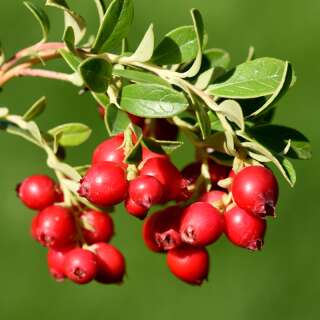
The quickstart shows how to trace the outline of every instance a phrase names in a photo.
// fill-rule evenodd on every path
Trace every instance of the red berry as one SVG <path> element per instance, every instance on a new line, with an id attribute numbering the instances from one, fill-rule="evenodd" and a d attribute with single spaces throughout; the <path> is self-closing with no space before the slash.
<path id="1" fill-rule="evenodd" d="M 154 152 L 149 149 L 145 147 L 142 147 L 142 158 L 144 162 L 152 158 L 159 158 L 168 159 L 167 155 Z"/>
<path id="2" fill-rule="evenodd" d="M 38 242 L 39 242 L 44 246 L 55 249 L 58 249 L 63 247 L 68 246 L 74 242 L 76 238 L 76 227 L 74 219 L 69 209 L 59 206 L 53 205 L 41 211 L 38 215 L 36 219 L 36 230 L 35 234 Z"/>
<path id="3" fill-rule="evenodd" d="M 217 190 L 213 190 L 208 192 L 207 192 L 202 195 L 199 200 L 201 202 L 206 202 L 212 204 L 215 202 L 220 201 L 221 201 L 224 195 L 227 195 L 227 193 L 223 191 Z"/>
<path id="4" fill-rule="evenodd" d="M 34 175 L 25 179 L 17 188 L 17 192 L 19 197 L 24 204 L 31 209 L 37 210 L 41 210 L 61 200 L 61 193 L 58 187 L 54 181 L 49 177 L 45 175 Z"/>
<path id="5" fill-rule="evenodd" d="M 85 225 L 89 225 L 91 229 L 82 228 L 82 232 L 85 240 L 87 244 L 93 244 L 97 242 L 109 242 L 113 235 L 114 231 L 114 227 L 112 219 L 108 213 L 97 211 L 91 210 L 85 212 L 80 216 Z"/>
<path id="6" fill-rule="evenodd" d="M 146 176 L 152 176 L 156 178 L 163 186 L 164 193 L 163 196 L 163 201 L 175 200 L 179 198 L 186 188 L 186 183 L 182 176 L 176 167 L 172 163 L 169 159 L 159 158 L 151 158 L 145 162 L 140 174 Z"/>
<path id="7" fill-rule="evenodd" d="M 121 252 L 116 248 L 110 244 L 102 243 L 98 243 L 94 245 L 94 249 L 96 254 L 97 260 L 97 271 L 96 280 L 102 283 L 121 283 L 125 274 L 126 267 L 125 264 L 125 259 Z"/>
<path id="8" fill-rule="evenodd" d="M 206 249 L 201 247 L 194 247 L 186 245 L 181 247 L 170 250 L 167 255 L 167 263 L 171 272 L 178 278 L 190 284 L 197 285 L 202 285 L 203 280 L 207 279 L 209 268 L 209 257 L 208 253 Z"/>
<path id="9" fill-rule="evenodd" d="M 193 162 L 186 166 L 181 172 L 182 176 L 187 180 L 189 186 L 190 185 L 194 185 L 196 182 L 201 173 L 201 162 Z"/>
<path id="10" fill-rule="evenodd" d="M 274 211 L 278 198 L 278 186 L 277 181 L 271 170 L 261 166 L 251 166 L 245 168 L 238 173 L 234 179 L 232 186 L 232 192 L 234 199 L 238 206 L 245 210 L 257 215 L 264 218 L 267 215 L 274 215 Z"/>
<path id="11" fill-rule="evenodd" d="M 106 140 L 97 146 L 93 154 L 92 162 L 93 164 L 107 161 L 110 162 L 123 163 L 123 162 L 125 158 L 123 145 L 124 141 L 124 135 L 125 134 L 121 133 L 117 135 Z"/>
<path id="12" fill-rule="evenodd" d="M 163 191 L 163 186 L 155 177 L 151 176 L 140 176 L 130 182 L 129 187 L 129 197 L 136 203 L 148 209 L 153 205 L 159 203 L 162 197 Z"/>
<path id="13" fill-rule="evenodd" d="M 38 215 L 39 214 L 35 215 L 32 219 L 31 225 L 30 232 L 32 238 L 37 241 L 37 225 L 38 219 Z"/>
<path id="14" fill-rule="evenodd" d="M 224 214 L 225 224 L 225 232 L 230 241 L 236 245 L 242 247 L 255 251 L 261 249 L 263 245 L 265 232 L 266 228 L 266 221 L 255 216 L 242 209 L 236 206 Z"/>
<path id="15" fill-rule="evenodd" d="M 111 206 L 119 203 L 123 201 L 126 197 L 128 188 L 128 184 L 125 171 L 121 166 L 115 163 L 111 162 L 101 162 L 92 165 L 90 169 L 87 172 L 85 176 L 81 181 L 79 192 L 80 195 L 86 198 L 91 202 L 97 205 L 104 206 Z"/>
<path id="16" fill-rule="evenodd" d="M 143 238 L 145 243 L 150 250 L 156 252 L 161 252 L 175 248 L 181 244 L 181 239 L 179 231 L 180 218 L 181 214 L 181 209 L 178 207 L 169 207 L 165 209 L 157 212 L 156 212 L 145 220 L 143 227 Z"/>
<path id="17" fill-rule="evenodd" d="M 144 219 L 148 213 L 148 211 L 149 209 L 143 206 L 138 204 L 129 197 L 125 201 L 125 207 L 128 213 L 140 219 Z"/>
<path id="18" fill-rule="evenodd" d="M 97 271 L 97 259 L 95 254 L 90 251 L 80 248 L 76 248 L 66 253 L 64 260 L 64 272 L 67 277 L 74 282 L 80 284 L 85 284 L 89 282 L 95 278 Z"/>
<path id="19" fill-rule="evenodd" d="M 128 113 L 128 115 L 132 123 L 142 128 L 143 128 L 145 120 L 144 118 Z"/>
<path id="20" fill-rule="evenodd" d="M 219 181 L 228 178 L 231 168 L 226 166 L 221 165 L 212 161 L 209 161 L 209 170 L 211 181 L 215 187 Z"/>
<path id="21" fill-rule="evenodd" d="M 169 141 L 173 141 L 177 140 L 178 133 L 179 131 L 177 126 L 172 124 L 165 119 L 157 119 L 155 120 L 154 137 L 159 140 Z"/>
<path id="22" fill-rule="evenodd" d="M 218 210 L 208 203 L 204 202 L 196 202 L 191 205 L 185 209 L 182 215 L 180 227 L 180 231 L 182 240 L 187 243 L 197 246 L 206 246 L 216 241 L 220 237 L 224 230 L 224 222 L 223 217 Z"/>
<path id="23" fill-rule="evenodd" d="M 74 248 L 72 247 L 67 247 L 62 249 L 56 250 L 50 249 L 48 250 L 47 259 L 48 266 L 50 274 L 55 278 L 55 280 L 59 282 L 64 280 L 65 277 L 64 268 L 65 255 L 71 250 Z"/>

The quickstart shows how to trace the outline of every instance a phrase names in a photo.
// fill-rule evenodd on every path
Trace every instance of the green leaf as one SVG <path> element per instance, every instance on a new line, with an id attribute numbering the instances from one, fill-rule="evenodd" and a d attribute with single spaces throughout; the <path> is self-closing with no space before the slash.
<path id="1" fill-rule="evenodd" d="M 65 44 L 69 51 L 75 53 L 76 49 L 75 48 L 75 36 L 73 28 L 70 26 L 68 26 L 65 30 L 63 37 L 63 40 Z"/>
<path id="2" fill-rule="evenodd" d="M 211 130 L 216 131 L 224 131 L 223 126 L 222 128 L 221 122 L 217 116 L 214 112 L 210 110 L 208 113 L 209 118 L 210 120 L 210 124 Z"/>
<path id="3" fill-rule="evenodd" d="M 199 72 L 201 68 L 202 62 L 202 54 L 204 39 L 204 26 L 202 17 L 200 13 L 197 9 L 192 9 L 191 12 L 195 33 L 196 33 L 197 53 L 196 57 L 193 63 L 190 68 L 186 71 L 180 74 L 181 77 L 186 78 L 191 78 L 197 75 Z"/>
<path id="4" fill-rule="evenodd" d="M 121 44 L 122 39 L 126 37 L 130 29 L 133 20 L 134 12 L 133 4 L 132 0 L 113 0 L 109 6 L 105 14 L 102 22 L 98 31 L 98 33 L 92 48 L 92 51 L 96 53 L 103 52 L 109 49 L 112 49 L 117 46 Z"/>
<path id="5" fill-rule="evenodd" d="M 3 49 L 1 41 L 0 42 L 0 67 L 5 61 L 5 56 L 4 49 Z"/>
<path id="6" fill-rule="evenodd" d="M 96 57 L 92 57 L 85 60 L 80 64 L 78 68 L 82 78 L 85 83 L 92 91 L 99 93 L 107 91 L 108 83 L 112 76 L 112 66 L 109 62 L 104 59 Z"/>
<path id="7" fill-rule="evenodd" d="M 77 146 L 81 144 L 87 140 L 91 134 L 91 129 L 87 126 L 83 124 L 79 123 L 66 123 L 68 124 L 63 124 L 49 130 L 48 133 L 53 136 L 53 137 L 58 136 L 58 141 L 60 145 L 67 147 Z"/>
<path id="8" fill-rule="evenodd" d="M 260 58 L 255 60 L 243 63 L 235 68 L 226 81 L 209 86 L 207 92 L 212 95 L 219 97 L 243 99 L 251 98 L 255 98 L 263 96 L 271 95 L 278 89 L 279 85 L 283 80 L 283 76 L 286 71 L 287 62 L 272 58 Z"/>
<path id="9" fill-rule="evenodd" d="M 239 103 L 234 100 L 224 100 L 219 106 L 221 110 L 220 113 L 224 114 L 228 119 L 230 121 L 234 123 L 243 131 L 245 127 L 243 114 L 242 109 Z"/>
<path id="10" fill-rule="evenodd" d="M 179 148 L 183 145 L 183 141 L 172 141 L 156 140 L 158 139 L 144 137 L 142 140 L 142 144 L 148 149 L 153 152 L 160 154 L 170 154 Z"/>
<path id="11" fill-rule="evenodd" d="M 37 117 L 45 110 L 47 103 L 46 97 L 42 97 L 36 101 L 23 116 L 23 119 L 28 122 L 29 121 L 30 121 Z"/>
<path id="12" fill-rule="evenodd" d="M 222 49 L 217 48 L 214 48 L 204 51 L 203 60 L 203 64 L 204 64 L 206 69 L 211 68 L 218 68 L 216 67 L 222 68 L 226 70 L 229 67 L 231 59 L 230 58 L 230 54 L 226 51 Z"/>
<path id="13" fill-rule="evenodd" d="M 96 93 L 91 91 L 91 93 L 94 98 L 98 104 L 106 108 L 110 103 L 109 97 L 104 93 Z"/>
<path id="14" fill-rule="evenodd" d="M 134 82 L 140 83 L 159 84 L 159 85 L 171 87 L 170 84 L 161 78 L 151 73 L 146 72 L 127 69 L 113 69 L 113 75 L 116 76 L 120 77 L 125 78 Z"/>
<path id="15" fill-rule="evenodd" d="M 73 54 L 74 53 L 68 51 L 64 49 L 60 49 L 59 52 L 60 53 L 62 57 L 72 70 L 76 72 L 78 71 L 78 68 L 81 62 L 81 59 L 77 56 Z"/>
<path id="16" fill-rule="evenodd" d="M 154 49 L 154 39 L 153 24 L 151 24 L 144 36 L 141 42 L 136 50 L 131 56 L 122 58 L 121 61 L 126 62 L 133 62 L 131 61 L 138 62 L 145 62 L 149 61 L 152 57 Z"/>
<path id="17" fill-rule="evenodd" d="M 284 94 L 290 87 L 292 83 L 293 79 L 293 71 L 291 66 L 287 61 L 286 64 L 286 68 L 284 74 L 283 72 L 283 77 L 279 84 L 278 88 L 274 91 L 274 92 L 262 106 L 253 112 L 250 116 L 251 117 L 257 116 L 258 115 L 262 113 L 271 105 L 275 104 Z"/>
<path id="18" fill-rule="evenodd" d="M 40 41 L 44 42 L 47 41 L 50 28 L 50 24 L 49 19 L 47 15 L 42 8 L 34 3 L 27 1 L 23 2 L 23 3 L 31 12 L 37 20 L 39 22 L 42 32 L 42 40 Z"/>
<path id="19" fill-rule="evenodd" d="M 65 21 L 65 30 L 70 26 L 73 28 L 75 36 L 75 43 L 77 44 L 81 41 L 84 36 L 86 32 L 86 24 L 83 18 L 78 14 L 69 8 L 68 3 L 64 0 L 47 0 L 46 3 L 47 6 L 55 7 L 59 9 L 64 11 Z"/>
<path id="20" fill-rule="evenodd" d="M 277 125 L 264 125 L 260 126 L 253 127 L 247 130 L 248 134 L 252 136 L 256 140 L 270 150 L 277 154 L 281 154 L 285 149 L 290 139 L 290 148 L 286 155 L 286 156 L 291 158 L 296 159 L 306 160 L 311 158 L 312 154 L 311 149 L 311 145 L 309 141 L 303 134 L 298 131 L 294 129 L 283 126 Z"/>
<path id="21" fill-rule="evenodd" d="M 198 48 L 197 45 L 197 37 L 193 26 L 182 26 L 171 31 L 166 35 L 156 48 L 153 56 L 152 60 L 155 64 L 162 65 L 169 65 L 186 63 L 192 61 L 197 55 Z"/>
<path id="22" fill-rule="evenodd" d="M 9 112 L 8 108 L 4 107 L 0 107 L 0 118 L 5 118 L 9 113 Z"/>
<path id="23" fill-rule="evenodd" d="M 198 89 L 203 90 L 205 90 L 211 82 L 214 75 L 215 68 L 210 68 L 199 75 L 196 81 L 195 85 Z"/>
<path id="24" fill-rule="evenodd" d="M 127 113 L 121 110 L 116 106 L 113 104 L 109 104 L 105 109 L 105 117 L 104 119 L 106 128 L 110 136 L 113 136 L 125 131 L 125 130 L 129 125 L 131 123 Z"/>
<path id="25" fill-rule="evenodd" d="M 188 108 L 188 101 L 184 95 L 172 89 L 163 86 L 150 84 L 132 84 L 123 88 L 121 102 L 121 107 L 128 112 L 138 116 L 150 118 L 168 118 L 180 113 Z"/>
<path id="26" fill-rule="evenodd" d="M 293 186 L 294 185 L 295 185 L 297 179 L 296 174 L 296 172 L 292 163 L 285 157 L 281 157 L 277 156 L 278 160 L 281 164 L 286 173 L 290 180 Z"/>
<path id="27" fill-rule="evenodd" d="M 195 104 L 194 107 L 197 120 L 200 128 L 201 134 L 203 139 L 207 139 L 205 138 L 210 135 L 211 131 L 211 128 L 210 119 L 207 112 L 205 108 L 202 104 Z"/>
<path id="28" fill-rule="evenodd" d="M 99 17 L 100 24 L 101 23 L 102 23 L 104 15 L 106 11 L 106 6 L 104 0 L 94 0 L 96 5 Z"/>

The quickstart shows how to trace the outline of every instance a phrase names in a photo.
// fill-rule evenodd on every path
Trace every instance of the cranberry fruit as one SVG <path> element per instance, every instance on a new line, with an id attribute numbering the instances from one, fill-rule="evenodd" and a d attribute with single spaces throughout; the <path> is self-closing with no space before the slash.
<path id="1" fill-rule="evenodd" d="M 148 209 L 153 205 L 159 203 L 162 197 L 163 191 L 163 186 L 155 177 L 151 176 L 140 176 L 130 182 L 129 189 L 129 197 L 136 203 Z"/>
<path id="2" fill-rule="evenodd" d="M 199 199 L 200 202 L 205 202 L 209 203 L 213 205 L 214 203 L 218 201 L 222 201 L 223 196 L 227 195 L 227 193 L 223 191 L 219 190 L 214 190 L 207 192 L 202 195 Z"/>
<path id="3" fill-rule="evenodd" d="M 208 253 L 206 249 L 201 247 L 194 247 L 186 245 L 181 247 L 170 250 L 167 255 L 167 263 L 171 272 L 178 278 L 190 284 L 197 285 L 202 285 L 203 280 L 207 279 L 209 268 L 209 257 Z"/>
<path id="4" fill-rule="evenodd" d="M 215 187 L 219 181 L 228 178 L 231 168 L 226 166 L 221 165 L 212 161 L 209 161 L 209 170 L 211 181 Z"/>
<path id="5" fill-rule="evenodd" d="M 97 242 L 109 242 L 113 235 L 114 231 L 114 227 L 112 219 L 109 214 L 99 211 L 91 210 L 83 213 L 81 216 L 82 221 L 83 221 L 91 227 L 89 231 L 87 228 L 82 228 L 82 232 L 85 240 L 87 244 L 93 244 Z"/>
<path id="6" fill-rule="evenodd" d="M 125 171 L 121 166 L 115 163 L 111 162 L 101 162 L 93 165 L 91 167 L 88 171 L 85 176 L 81 181 L 80 189 L 79 190 L 79 194 L 87 199 L 94 204 L 102 206 L 111 206 L 119 203 L 123 201 L 126 197 L 128 188 L 128 184 Z"/>
<path id="7" fill-rule="evenodd" d="M 48 268 L 50 273 L 56 281 L 60 282 L 64 280 L 65 278 L 64 266 L 65 256 L 69 251 L 73 249 L 72 247 L 68 247 L 61 249 L 57 250 L 49 249 L 48 251 L 47 258 Z"/>
<path id="8" fill-rule="evenodd" d="M 64 260 L 64 272 L 67 277 L 74 282 L 78 284 L 85 284 L 89 282 L 95 278 L 97 271 L 97 259 L 95 254 L 90 251 L 80 248 L 76 248 L 66 253 Z"/>
<path id="9" fill-rule="evenodd" d="M 196 182 L 201 173 L 201 162 L 193 162 L 186 166 L 181 172 L 182 176 L 187 180 L 189 186 L 190 185 L 194 185 Z"/>
<path id="10" fill-rule="evenodd" d="M 121 283 L 125 274 L 126 268 L 125 263 L 125 259 L 121 252 L 116 248 L 110 244 L 102 243 L 98 243 L 94 245 L 94 249 L 96 254 L 97 262 L 97 271 L 96 280 L 102 283 Z"/>
<path id="11" fill-rule="evenodd" d="M 36 229 L 35 234 L 38 242 L 39 242 L 44 246 L 55 249 L 58 249 L 63 247 L 68 246 L 75 241 L 76 237 L 76 227 L 74 219 L 69 209 L 59 206 L 54 205 L 45 209 L 39 213 L 36 219 Z"/>
<path id="12" fill-rule="evenodd" d="M 274 215 L 274 211 L 278 198 L 278 184 L 276 179 L 271 170 L 261 166 L 252 166 L 242 169 L 235 177 L 232 186 L 232 192 L 234 200 L 237 204 L 237 205 L 243 209 L 261 217 L 264 217 L 268 215 Z"/>
<path id="13" fill-rule="evenodd" d="M 266 228 L 266 221 L 258 217 L 254 216 L 246 211 L 237 206 L 228 211 L 224 214 L 225 224 L 225 232 L 230 241 L 236 245 L 245 248 L 255 251 L 261 249 L 263 245 L 264 241 L 264 237 Z"/>
<path id="14" fill-rule="evenodd" d="M 179 227 L 181 214 L 181 208 L 173 206 L 175 207 L 169 207 L 163 210 L 156 212 L 145 220 L 143 227 L 143 238 L 145 243 L 150 250 L 156 252 L 161 252 L 175 248 L 181 244 L 181 239 L 179 231 Z"/>
<path id="15" fill-rule="evenodd" d="M 149 149 L 145 147 L 142 147 L 142 158 L 144 162 L 152 158 L 159 158 L 168 159 L 168 157 L 167 155 L 154 152 Z"/>
<path id="16" fill-rule="evenodd" d="M 224 230 L 224 222 L 223 217 L 218 210 L 208 203 L 204 202 L 196 202 L 191 205 L 185 209 L 182 215 L 180 227 L 180 231 L 182 240 L 187 243 L 197 246 L 205 246 L 210 244 L 216 241 L 220 237 Z"/>
<path id="17" fill-rule="evenodd" d="M 21 200 L 28 208 L 36 210 L 41 210 L 61 200 L 61 193 L 58 187 L 54 181 L 49 177 L 45 175 L 34 175 L 27 178 L 17 187 L 17 191 L 18 195 Z"/>
<path id="18" fill-rule="evenodd" d="M 123 162 L 125 158 L 123 145 L 124 141 L 124 135 L 125 134 L 121 133 L 117 135 L 106 140 L 97 146 L 93 154 L 92 162 L 93 164 L 101 162 L 106 162 L 106 161 L 110 162 L 123 163 Z"/>
<path id="19" fill-rule="evenodd" d="M 163 194 L 163 201 L 175 200 L 179 198 L 186 188 L 186 182 L 176 167 L 172 163 L 169 159 L 161 158 L 152 158 L 147 160 L 141 170 L 141 175 L 152 176 L 156 178 L 163 186 L 164 193 Z"/>
<path id="20" fill-rule="evenodd" d="M 125 207 L 128 213 L 140 219 L 144 219 L 148 213 L 148 211 L 149 209 L 141 205 L 140 205 L 134 201 L 129 197 L 125 200 Z"/>

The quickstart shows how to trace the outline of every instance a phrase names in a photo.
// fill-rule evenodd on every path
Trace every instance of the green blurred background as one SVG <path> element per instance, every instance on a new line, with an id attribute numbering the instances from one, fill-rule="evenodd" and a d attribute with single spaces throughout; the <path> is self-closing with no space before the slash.
<path id="1" fill-rule="evenodd" d="M 167 270 L 164 256 L 151 253 L 143 245 L 140 235 L 141 223 L 127 215 L 120 209 L 114 214 L 117 236 L 113 241 L 126 255 L 128 266 L 128 275 L 123 286 L 103 286 L 95 284 L 80 287 L 69 282 L 61 284 L 55 283 L 47 274 L 45 250 L 29 238 L 29 228 L 32 212 L 24 208 L 16 198 L 14 190 L 16 183 L 30 174 L 47 172 L 44 162 L 45 158 L 41 151 L 17 137 L 0 134 L 1 155 L 0 202 L 1 225 L 0 238 L 1 257 L 0 262 L 0 319 L 113 319 L 151 319 L 202 319 L 206 318 L 230 320 L 267 319 L 313 320 L 319 317 L 320 276 L 319 235 L 320 218 L 318 201 L 320 130 L 317 122 L 320 114 L 317 95 L 319 91 L 320 58 L 320 0 L 301 1 L 277 0 L 262 1 L 252 0 L 165 0 L 157 1 L 135 0 L 136 18 L 131 36 L 133 44 L 137 42 L 150 23 L 154 22 L 158 40 L 169 30 L 180 25 L 190 24 L 189 8 L 198 7 L 203 14 L 210 37 L 210 47 L 223 47 L 232 53 L 233 63 L 244 61 L 249 45 L 255 45 L 257 56 L 270 56 L 291 60 L 298 76 L 298 83 L 282 101 L 275 121 L 302 130 L 313 142 L 314 159 L 307 162 L 296 162 L 298 181 L 295 189 L 290 189 L 280 177 L 281 197 L 278 209 L 278 220 L 270 222 L 264 250 L 256 254 L 231 246 L 225 238 L 210 248 L 211 260 L 210 281 L 201 287 L 190 287 L 176 280 Z M 89 163 L 91 151 L 105 136 L 104 127 L 96 112 L 95 102 L 88 96 L 79 97 L 76 89 L 70 85 L 47 80 L 29 79 L 16 79 L 9 83 L 0 97 L 0 104 L 9 107 L 13 113 L 21 113 L 38 98 L 43 95 L 47 95 L 49 104 L 46 114 L 38 120 L 42 128 L 49 128 L 63 122 L 76 121 L 84 122 L 93 128 L 94 132 L 89 142 L 78 148 L 70 150 L 68 160 L 75 164 Z M 0 2 L 0 38 L 9 54 L 38 40 L 39 30 L 36 22 L 19 0 Z M 69 0 L 71 6 L 78 6 L 80 13 L 87 18 L 91 33 L 95 32 L 98 22 L 93 1 L 83 1 Z M 62 32 L 62 18 L 57 9 L 48 8 L 53 27 L 50 39 L 60 39 Z M 181 166 L 191 157 L 191 148 L 186 147 L 175 155 L 175 162 Z M 61 68 L 60 63 L 52 63 L 56 67 Z"/>

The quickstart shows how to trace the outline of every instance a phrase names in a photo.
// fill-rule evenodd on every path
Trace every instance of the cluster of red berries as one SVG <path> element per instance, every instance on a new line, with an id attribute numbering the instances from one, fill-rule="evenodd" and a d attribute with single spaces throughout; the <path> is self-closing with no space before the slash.
<path id="1" fill-rule="evenodd" d="M 64 199 L 58 185 L 49 177 L 45 175 L 35 175 L 27 178 L 17 187 L 17 193 L 22 202 L 29 208 L 39 212 L 32 218 L 31 233 L 32 237 L 41 244 L 49 249 L 47 257 L 49 272 L 58 281 L 63 281 L 66 277 L 78 284 L 84 284 L 89 282 L 94 279 L 102 283 L 121 283 L 125 272 L 125 260 L 121 252 L 112 245 L 108 243 L 111 239 L 114 233 L 114 227 L 112 219 L 108 213 L 98 211 L 63 207 L 60 202 Z"/>
<path id="2" fill-rule="evenodd" d="M 92 165 L 82 180 L 80 185 L 79 194 L 95 205 L 106 207 L 115 205 L 123 202 L 128 213 L 143 220 L 153 205 L 159 204 L 163 205 L 174 200 L 177 204 L 155 213 L 146 219 L 143 226 L 143 238 L 148 248 L 155 252 L 167 252 L 167 263 L 172 273 L 182 280 L 191 284 L 201 284 L 208 274 L 209 266 L 209 260 L 208 253 L 205 248 L 219 239 L 224 232 L 233 244 L 252 250 L 258 250 L 262 248 L 266 225 L 265 216 L 273 215 L 278 196 L 278 187 L 276 179 L 270 170 L 260 166 L 250 166 L 243 168 L 237 175 L 228 167 L 220 165 L 209 160 L 209 168 L 212 190 L 202 195 L 192 204 L 185 207 L 184 203 L 189 200 L 195 187 L 196 182 L 201 173 L 201 163 L 193 163 L 180 172 L 173 164 L 168 156 L 155 153 L 143 146 L 142 160 L 138 167 L 138 173 L 134 179 L 127 181 L 124 145 L 124 135 L 120 134 L 105 141 L 96 148 L 93 155 Z M 219 187 L 218 182 L 229 178 L 233 183 L 226 189 Z"/>

